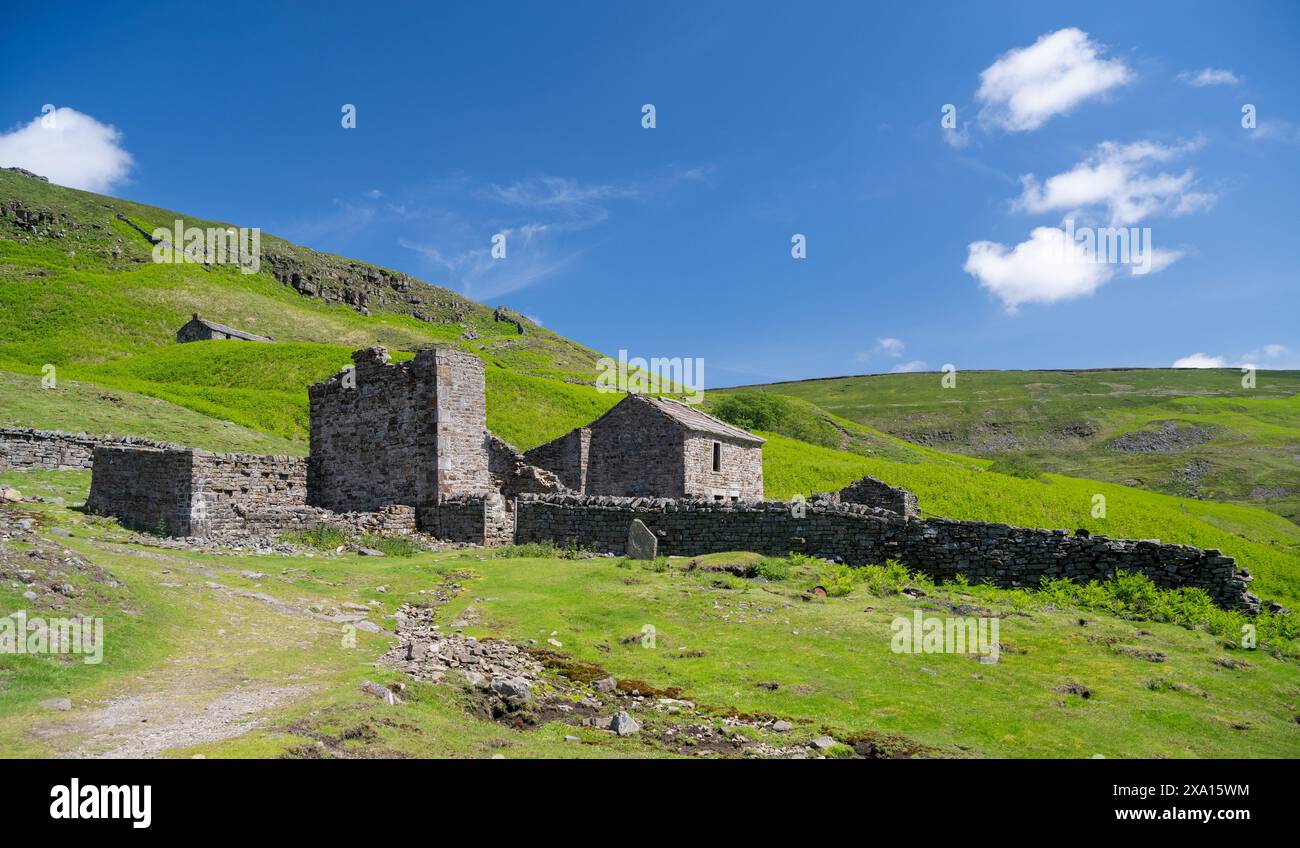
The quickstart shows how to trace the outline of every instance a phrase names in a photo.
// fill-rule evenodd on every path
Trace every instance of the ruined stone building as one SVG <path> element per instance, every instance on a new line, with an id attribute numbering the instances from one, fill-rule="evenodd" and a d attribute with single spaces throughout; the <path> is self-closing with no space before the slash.
<path id="1" fill-rule="evenodd" d="M 763 499 L 762 446 L 765 440 L 673 399 L 630 394 L 596 421 L 524 454 L 528 462 L 555 474 L 566 487 L 580 494 L 624 496 L 691 497 L 719 501 L 759 500 Z"/>
<path id="2" fill-rule="evenodd" d="M 199 313 L 193 313 L 192 318 L 176 332 L 176 342 L 181 343 L 208 340 L 239 340 L 261 342 L 272 342 L 273 338 L 260 336 L 242 331 L 201 317 Z"/>
<path id="3" fill-rule="evenodd" d="M 747 549 L 775 557 L 793 552 L 855 564 L 897 561 L 941 580 L 964 576 L 1005 586 L 1036 586 L 1043 579 L 1103 580 L 1120 570 L 1142 572 L 1162 587 L 1197 586 L 1224 607 L 1257 611 L 1261 601 L 1248 591 L 1250 576 L 1219 550 L 978 522 L 921 517 L 916 495 L 870 477 L 800 503 L 763 500 L 762 439 L 676 401 L 630 394 L 597 420 L 524 454 L 487 431 L 484 362 L 468 353 L 428 349 L 407 362 L 393 363 L 381 347 L 353 352 L 354 367 L 310 387 L 310 458 L 217 454 L 161 443 L 102 440 L 75 449 L 93 449 L 93 474 L 86 508 L 137 529 L 173 536 L 275 535 L 324 523 L 358 532 L 422 532 L 442 540 L 483 545 L 548 541 L 626 554 L 637 529 L 658 553 L 691 555 Z M 22 431 L 0 441 L 23 468 L 69 462 L 67 434 Z"/>
<path id="4" fill-rule="evenodd" d="M 310 457 L 308 467 L 308 500 L 311 505 L 339 512 L 369 512 L 397 504 L 415 508 L 417 527 L 441 538 L 468 541 L 508 537 L 512 525 L 508 507 L 490 475 L 484 368 L 482 359 L 456 350 L 424 350 L 407 362 L 391 363 L 384 348 L 370 348 L 353 352 L 354 367 L 310 387 Z"/>

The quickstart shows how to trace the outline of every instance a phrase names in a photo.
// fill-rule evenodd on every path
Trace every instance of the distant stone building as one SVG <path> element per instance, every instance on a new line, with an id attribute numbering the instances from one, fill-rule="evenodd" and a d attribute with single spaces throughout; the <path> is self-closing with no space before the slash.
<path id="1" fill-rule="evenodd" d="M 677 401 L 659 397 L 629 395 L 596 421 L 524 454 L 527 462 L 553 473 L 565 486 L 580 494 L 625 496 L 690 497 L 718 501 L 762 500 L 763 496 L 762 445 L 765 440 Z"/>
<path id="2" fill-rule="evenodd" d="M 208 340 L 239 340 L 261 342 L 272 342 L 272 338 L 259 336 L 202 318 L 199 313 L 193 313 L 192 318 L 176 332 L 176 342 L 181 343 Z"/>

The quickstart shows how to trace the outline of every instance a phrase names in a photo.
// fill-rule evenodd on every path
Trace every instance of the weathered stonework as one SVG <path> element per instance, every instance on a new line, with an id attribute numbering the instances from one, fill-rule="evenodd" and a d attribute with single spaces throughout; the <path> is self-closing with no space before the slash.
<path id="1" fill-rule="evenodd" d="M 209 536 L 231 531 L 252 531 L 267 525 L 279 529 L 308 517 L 306 498 L 306 460 L 302 457 L 219 454 L 178 447 L 158 448 L 126 446 L 100 446 L 95 449 L 91 488 L 86 505 L 89 512 L 117 517 L 124 525 L 139 530 L 174 536 Z"/>
<path id="2" fill-rule="evenodd" d="M 355 368 L 310 387 L 310 503 L 337 511 L 371 511 L 394 503 L 424 508 L 449 495 L 487 494 L 492 489 L 489 475 L 483 362 L 472 355 L 446 350 L 423 350 L 411 361 L 391 364 L 383 348 L 371 348 L 353 353 Z"/>
<path id="3" fill-rule="evenodd" d="M 97 446 L 142 446 L 159 448 L 178 447 L 165 442 L 129 436 L 76 434 L 27 428 L 1 428 L 0 433 L 0 470 L 89 470 L 92 466 L 94 450 Z"/>
<path id="4" fill-rule="evenodd" d="M 367 512 L 336 512 L 307 505 L 307 460 L 300 457 L 220 454 L 178 447 L 103 446 L 96 449 L 92 482 L 86 506 L 91 513 L 116 517 L 126 527 L 159 535 L 192 537 L 265 536 L 322 525 L 336 526 L 358 533 L 411 533 L 417 530 L 416 509 L 398 504 Z"/>
<path id="5" fill-rule="evenodd" d="M 873 477 L 865 476 L 833 494 L 832 498 L 844 503 L 854 503 L 885 510 L 909 517 L 919 517 L 920 511 L 917 496 L 908 490 L 891 486 Z"/>
<path id="6" fill-rule="evenodd" d="M 524 457 L 527 462 L 552 472 L 567 489 L 576 492 L 587 492 L 587 474 L 591 437 L 591 432 L 588 427 L 578 428 L 559 438 L 525 453 Z"/>
<path id="7" fill-rule="evenodd" d="M 856 504 L 837 504 L 828 499 L 815 499 L 796 511 L 785 501 L 718 502 L 689 499 L 596 497 L 571 495 L 524 495 L 516 502 L 516 543 L 551 540 L 558 544 L 577 544 L 620 555 L 625 554 L 631 520 L 639 519 L 657 536 L 659 555 L 693 555 L 742 549 L 777 556 L 794 551 L 857 565 L 895 560 L 940 580 L 964 575 L 973 582 L 988 580 L 997 585 L 1037 587 L 1043 577 L 1066 578 L 1082 582 L 1107 579 L 1118 570 L 1144 573 L 1162 588 L 1200 586 L 1221 606 L 1256 611 L 1260 600 L 1247 591 L 1249 576 L 1237 570 L 1235 560 L 1215 551 L 1153 542 L 1070 535 L 1067 531 L 1030 529 L 992 523 L 910 518 L 897 513 Z"/>
<path id="8" fill-rule="evenodd" d="M 572 490 L 591 495 L 697 497 L 719 500 L 737 500 L 763 497 L 761 451 L 763 440 L 675 400 L 630 394 L 595 422 L 525 454 L 527 461 L 551 471 Z"/>
<path id="9" fill-rule="evenodd" d="M 550 471 L 527 462 L 526 457 L 502 439 L 489 433 L 488 437 L 489 471 L 493 490 L 498 492 L 508 501 L 524 493 L 561 493 L 572 490 Z"/>

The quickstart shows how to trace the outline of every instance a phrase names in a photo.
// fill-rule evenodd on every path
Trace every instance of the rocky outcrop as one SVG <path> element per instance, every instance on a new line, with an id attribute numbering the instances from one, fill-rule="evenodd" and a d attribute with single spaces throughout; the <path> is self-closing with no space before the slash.
<path id="1" fill-rule="evenodd" d="M 1208 442 L 1213 436 L 1215 428 L 1208 426 L 1202 427 L 1186 425 L 1182 426 L 1173 421 L 1166 421 L 1157 430 L 1145 430 L 1126 433 L 1112 440 L 1108 445 L 1110 449 L 1123 452 L 1177 452 Z"/>
<path id="2" fill-rule="evenodd" d="M 434 323 L 460 322 L 472 313 L 476 304 L 450 291 L 429 285 L 408 275 L 345 258 L 300 249 L 292 251 L 272 245 L 263 247 L 263 268 L 281 282 L 292 287 L 302 295 L 349 306 L 364 314 L 376 308 L 409 315 L 419 320 Z"/>

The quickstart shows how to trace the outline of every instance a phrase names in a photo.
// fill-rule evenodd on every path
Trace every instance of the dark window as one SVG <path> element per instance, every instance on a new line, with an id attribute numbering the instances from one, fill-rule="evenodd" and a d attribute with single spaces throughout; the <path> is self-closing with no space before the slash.
<path id="1" fill-rule="evenodd" d="M 721 471 L 721 446 L 719 442 L 713 442 L 712 469 L 715 473 Z"/>

